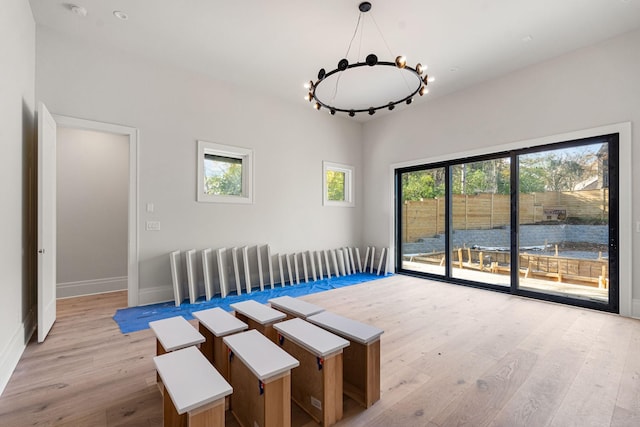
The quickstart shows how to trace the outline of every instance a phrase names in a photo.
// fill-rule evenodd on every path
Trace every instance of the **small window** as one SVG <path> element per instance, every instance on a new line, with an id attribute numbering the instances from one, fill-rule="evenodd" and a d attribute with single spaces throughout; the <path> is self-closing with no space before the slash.
<path id="1" fill-rule="evenodd" d="M 354 168 L 351 166 L 340 164 L 327 162 L 323 162 L 323 204 L 326 206 L 339 206 L 354 207 L 353 184 L 353 174 Z"/>
<path id="2" fill-rule="evenodd" d="M 231 203 L 253 203 L 252 189 L 253 181 L 252 175 L 253 167 L 253 151 L 248 149 L 223 145 L 204 141 L 198 141 L 198 178 L 197 201 L 202 202 Z"/>

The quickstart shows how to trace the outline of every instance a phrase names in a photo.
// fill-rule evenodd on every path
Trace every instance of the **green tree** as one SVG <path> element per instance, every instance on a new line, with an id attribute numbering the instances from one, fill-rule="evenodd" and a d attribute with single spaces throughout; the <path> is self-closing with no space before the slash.
<path id="1" fill-rule="evenodd" d="M 488 178 L 485 172 L 480 169 L 470 171 L 467 175 L 466 180 L 466 187 L 465 194 L 475 194 L 485 192 L 489 189 Z"/>
<path id="2" fill-rule="evenodd" d="M 327 182 L 327 193 L 328 200 L 333 201 L 345 201 L 345 173 L 343 172 L 331 170 L 327 170 L 327 174 L 326 178 Z"/>
<path id="3" fill-rule="evenodd" d="M 573 191 L 578 183 L 582 181 L 588 176 L 589 170 L 589 166 L 593 161 L 593 155 L 586 155 L 581 152 L 574 150 L 559 150 L 545 153 L 541 155 L 536 154 L 521 156 L 520 161 L 520 191 L 526 193 L 548 191 L 560 192 L 561 191 Z"/>
<path id="4" fill-rule="evenodd" d="M 497 179 L 497 185 L 496 190 L 497 188 L 496 194 L 510 194 L 510 177 L 511 173 L 510 168 L 510 164 L 506 163 L 498 172 Z"/>
<path id="5" fill-rule="evenodd" d="M 444 195 L 444 184 L 442 183 L 438 184 L 436 181 L 438 178 L 436 170 L 425 171 L 407 172 L 402 175 L 402 191 L 403 201 L 415 201 L 425 199 L 431 199 Z"/>
<path id="6" fill-rule="evenodd" d="M 499 158 L 490 160 L 454 165 L 452 168 L 452 182 L 453 186 L 452 190 L 454 194 L 472 194 L 483 193 L 508 194 L 510 187 L 510 162 L 508 158 Z"/>
<path id="7" fill-rule="evenodd" d="M 206 177 L 205 182 L 205 190 L 206 194 L 215 195 L 242 195 L 242 163 L 229 164 L 228 168 L 222 174 Z"/>
<path id="8" fill-rule="evenodd" d="M 544 167 L 537 160 L 531 159 L 526 156 L 520 156 L 519 173 L 519 191 L 522 193 L 544 192 L 546 187 L 547 177 L 547 173 Z"/>
<path id="9" fill-rule="evenodd" d="M 564 152 L 559 155 L 552 154 L 546 159 L 547 181 L 547 189 L 551 191 L 572 191 L 577 183 L 584 179 L 586 172 L 582 161 L 573 156 L 566 155 Z"/>

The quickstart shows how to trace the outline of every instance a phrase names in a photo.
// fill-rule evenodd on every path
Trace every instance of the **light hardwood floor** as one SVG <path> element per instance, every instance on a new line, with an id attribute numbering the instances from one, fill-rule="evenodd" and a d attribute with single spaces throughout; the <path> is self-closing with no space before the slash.
<path id="1" fill-rule="evenodd" d="M 599 426 L 640 426 L 640 321 L 609 314 L 520 298 L 497 293 L 402 276 L 392 277 L 308 296 L 303 299 L 355 319 L 375 325 L 385 330 L 381 343 L 381 400 L 366 411 L 345 397 L 345 415 L 339 426 Z M 58 319 L 45 343 L 30 343 L 0 400 L 0 426 L 162 426 L 161 396 L 156 386 L 152 359 L 155 351 L 155 338 L 149 330 L 123 335 L 112 319 L 115 309 L 126 305 L 126 293 L 114 293 L 59 301 Z M 293 405 L 293 426 L 317 426 L 303 413 Z M 231 415 L 227 413 L 227 427 L 238 426 Z"/>

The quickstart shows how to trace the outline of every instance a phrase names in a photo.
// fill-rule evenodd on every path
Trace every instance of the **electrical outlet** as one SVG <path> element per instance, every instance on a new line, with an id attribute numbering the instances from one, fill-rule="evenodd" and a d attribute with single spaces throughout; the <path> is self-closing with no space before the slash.
<path id="1" fill-rule="evenodd" d="M 160 221 L 147 221 L 146 224 L 146 230 L 149 231 L 160 231 Z"/>

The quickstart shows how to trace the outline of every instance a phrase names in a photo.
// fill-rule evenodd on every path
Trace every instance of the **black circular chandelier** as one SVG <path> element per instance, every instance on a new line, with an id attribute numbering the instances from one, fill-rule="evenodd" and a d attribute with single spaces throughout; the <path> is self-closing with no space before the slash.
<path id="1" fill-rule="evenodd" d="M 353 42 L 360 29 L 360 40 L 362 40 L 362 28 L 361 21 L 364 14 L 370 11 L 372 6 L 370 2 L 361 2 L 359 6 L 360 13 L 355 30 L 345 57 L 339 61 L 336 68 L 330 71 L 321 68 L 318 73 L 316 82 L 310 81 L 304 85 L 308 92 L 305 98 L 318 110 L 325 108 L 334 116 L 337 112 L 347 113 L 350 117 L 354 117 L 357 113 L 367 113 L 372 116 L 378 110 L 384 109 L 393 110 L 395 106 L 402 103 L 411 104 L 416 93 L 422 96 L 428 93 L 427 84 L 434 80 L 425 73 L 426 67 L 419 63 L 414 67 L 407 65 L 407 59 L 402 55 L 397 56 L 394 61 L 380 61 L 376 54 L 371 53 L 362 61 L 358 58 L 357 62 L 351 63 L 347 59 Z M 385 43 L 384 38 L 378 27 L 380 35 Z"/>

